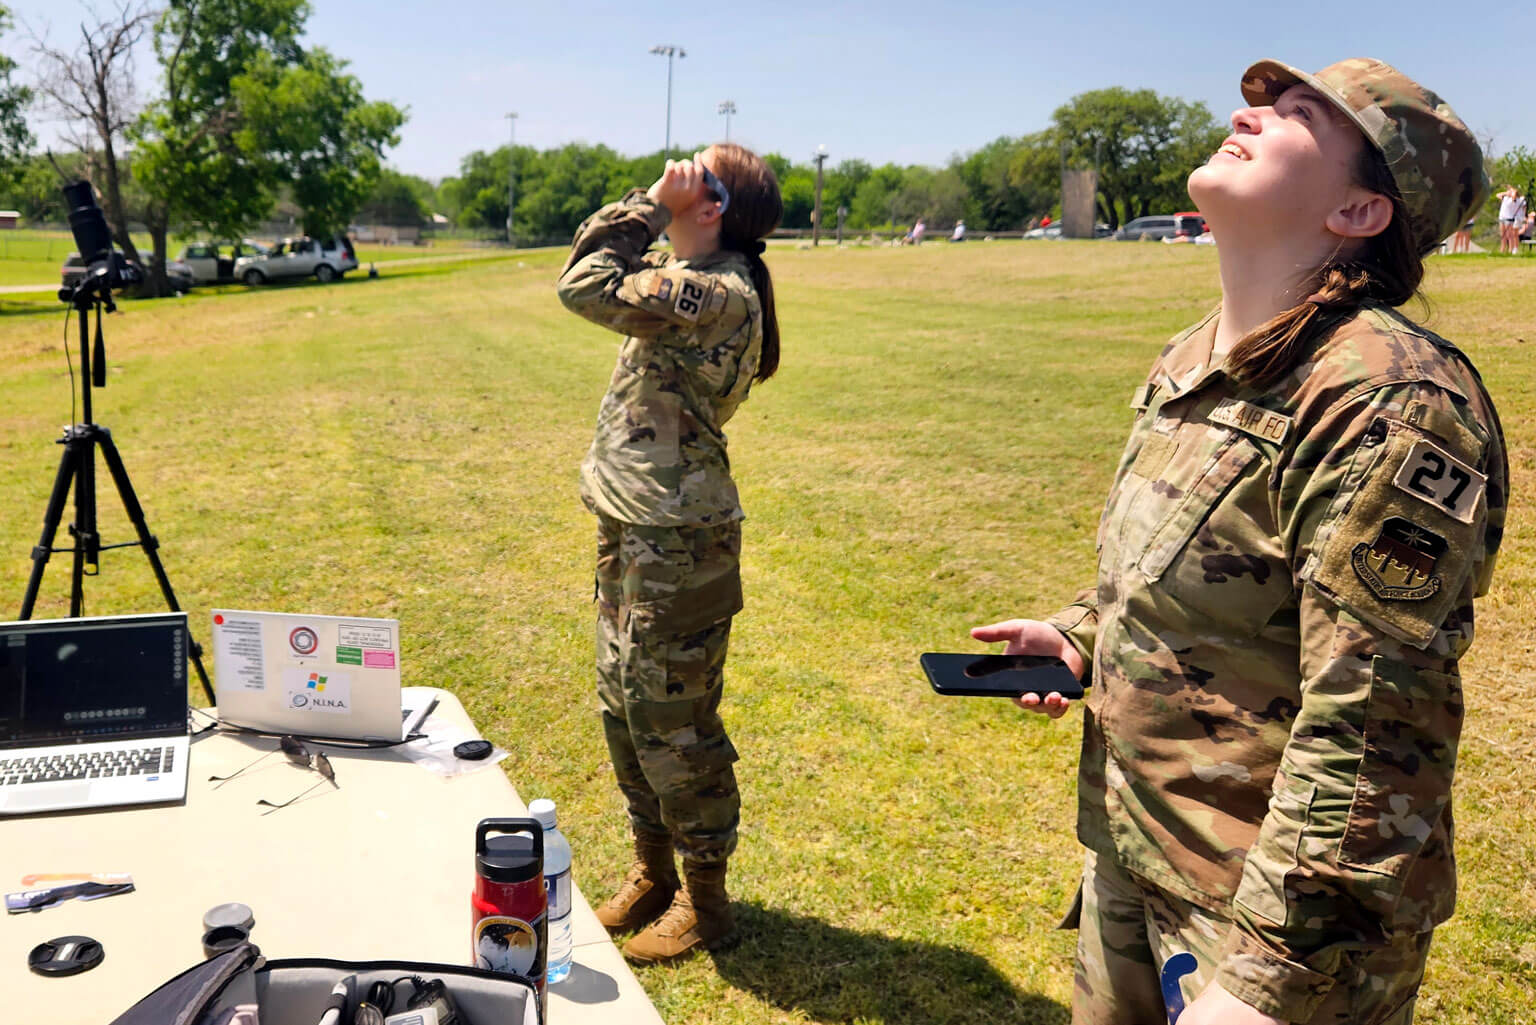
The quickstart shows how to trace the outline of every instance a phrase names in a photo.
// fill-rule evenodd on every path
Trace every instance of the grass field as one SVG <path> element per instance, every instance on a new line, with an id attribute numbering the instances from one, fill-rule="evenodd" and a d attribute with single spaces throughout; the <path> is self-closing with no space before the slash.
<path id="1" fill-rule="evenodd" d="M 61 230 L 18 229 L 0 231 L 0 286 L 47 284 L 50 289 L 57 289 L 62 262 L 76 247 L 70 232 Z M 423 246 L 361 243 L 354 246 L 363 269 L 370 263 L 386 263 L 424 258 L 475 257 L 489 256 L 501 251 L 487 248 L 471 240 L 455 239 L 440 239 Z M 153 252 L 149 235 L 134 236 L 134 242 L 142 254 Z M 173 259 L 181 252 L 184 241 L 173 240 L 169 247 Z M 27 295 L 18 301 L 13 295 L 9 303 L 13 308 L 17 302 L 27 303 L 32 297 Z M 43 301 L 54 301 L 45 289 L 41 296 Z"/>
<path id="2" fill-rule="evenodd" d="M 1051 928 L 1069 903 L 1081 860 L 1073 835 L 1079 712 L 1054 723 L 1023 715 L 1006 702 L 935 698 L 916 668 L 919 651 L 970 648 L 968 625 L 1049 611 L 1093 578 L 1093 529 L 1128 422 L 1127 400 L 1164 340 L 1216 300 L 1216 254 L 1203 248 L 1079 243 L 773 250 L 784 342 L 783 366 L 730 423 L 732 460 L 747 511 L 744 571 L 749 602 L 734 632 L 724 716 L 742 754 L 743 833 L 730 884 L 746 939 L 735 951 L 639 975 L 669 1023 L 1066 1023 L 1074 936 Z M 108 324 L 109 388 L 94 394 L 97 419 L 113 429 L 180 597 L 203 634 L 213 605 L 398 616 L 404 623 L 406 682 L 453 688 L 488 736 L 513 752 L 504 767 L 525 798 L 556 797 L 584 892 L 600 896 L 627 865 L 627 837 L 595 710 L 591 666 L 592 521 L 576 500 L 576 476 L 619 339 L 564 312 L 551 285 L 563 254 L 548 251 L 329 286 L 227 291 L 172 301 L 128 303 Z M 1465 346 L 1498 398 L 1511 453 L 1515 499 L 1495 590 L 1482 604 L 1478 642 L 1465 666 L 1469 710 L 1456 791 L 1463 887 L 1457 916 L 1439 932 L 1418 1020 L 1485 1025 L 1531 1022 L 1536 980 L 1536 636 L 1536 567 L 1530 497 L 1536 490 L 1536 344 L 1530 319 L 1536 263 L 1471 257 L 1431 262 L 1432 326 Z M 57 427 L 71 418 L 60 314 L 0 318 L 0 586 L 19 604 L 57 457 Z M 106 552 L 100 577 L 87 581 L 88 612 L 155 611 L 163 604 L 140 554 Z M 50 568 L 38 615 L 62 613 L 69 572 L 63 559 Z M 101 503 L 107 540 L 131 536 L 109 494 Z"/>

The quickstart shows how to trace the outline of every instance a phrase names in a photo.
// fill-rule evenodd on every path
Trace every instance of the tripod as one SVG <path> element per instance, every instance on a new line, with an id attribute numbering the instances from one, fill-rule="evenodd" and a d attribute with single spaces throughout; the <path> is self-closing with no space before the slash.
<path id="1" fill-rule="evenodd" d="M 33 564 L 18 619 L 30 619 L 46 565 L 54 552 L 72 552 L 70 618 L 83 614 L 83 577 L 97 575 L 101 550 L 141 546 L 171 611 L 182 611 L 158 554 L 159 541 L 148 529 L 142 509 L 109 429 L 92 422 L 91 388 L 105 386 L 105 354 L 101 331 L 102 311 L 115 312 L 105 269 L 89 272 L 76 288 L 59 290 L 60 300 L 71 303 L 78 315 L 84 422 L 66 427 L 59 442 L 64 448 L 45 514 L 42 535 L 32 554 Z M 137 536 L 137 541 L 103 545 L 97 529 L 95 451 L 99 448 Z M 72 482 L 74 486 L 75 518 L 68 529 L 75 542 L 68 548 L 52 547 Z M 201 647 L 189 636 L 188 651 L 210 704 L 216 700 L 201 659 Z M 94 373 L 91 360 L 89 314 L 95 309 L 97 325 Z"/>

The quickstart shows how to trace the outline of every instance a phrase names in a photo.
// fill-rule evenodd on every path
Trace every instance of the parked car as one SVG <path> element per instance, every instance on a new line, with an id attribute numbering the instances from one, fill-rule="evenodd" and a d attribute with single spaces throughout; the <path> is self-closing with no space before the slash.
<path id="1" fill-rule="evenodd" d="M 238 280 L 235 275 L 235 266 L 240 257 L 266 254 L 266 248 L 251 240 L 245 239 L 238 243 L 220 242 L 200 242 L 186 245 L 178 259 L 189 267 L 197 284 L 229 283 Z"/>
<path id="2" fill-rule="evenodd" d="M 66 257 L 61 268 L 61 280 L 63 287 L 74 288 L 87 272 L 87 264 L 78 252 L 71 252 Z M 179 292 L 186 292 L 191 290 L 196 282 L 191 267 L 176 259 L 168 264 L 167 275 L 173 288 Z M 140 265 L 128 260 L 119 253 L 114 252 L 115 258 L 126 264 L 139 267 L 141 275 L 145 273 Z"/>
<path id="3" fill-rule="evenodd" d="M 306 237 L 285 238 L 264 254 L 242 257 L 236 260 L 233 268 L 234 276 L 249 285 L 259 285 L 268 281 L 313 276 L 322 283 L 333 281 L 359 266 L 351 241 L 343 234 L 322 240 Z"/>
<path id="4" fill-rule="evenodd" d="M 1160 215 L 1135 218 L 1110 236 L 1114 240 L 1159 240 L 1176 237 L 1187 237 L 1192 238 L 1204 233 L 1205 227 L 1202 215 L 1194 212 L 1185 212 L 1172 215 Z"/>
<path id="5" fill-rule="evenodd" d="M 1062 230 L 1060 224 L 1053 224 L 1043 228 L 1038 227 L 1025 232 L 1022 237 L 1029 240 L 1038 239 L 1060 239 L 1062 236 Z"/>

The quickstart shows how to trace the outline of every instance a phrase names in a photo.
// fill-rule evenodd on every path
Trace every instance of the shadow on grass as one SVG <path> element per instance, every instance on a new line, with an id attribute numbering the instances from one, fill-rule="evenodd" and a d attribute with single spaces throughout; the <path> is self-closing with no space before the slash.
<path id="1" fill-rule="evenodd" d="M 788 1012 L 799 1013 L 816 1022 L 886 1021 L 906 1025 L 953 1025 L 966 1022 L 1015 1025 L 1062 1025 L 1070 1020 L 1069 1008 L 1040 994 L 1019 991 L 984 958 L 960 948 L 843 929 L 819 920 L 757 905 L 739 903 L 734 907 L 742 940 L 736 947 L 713 954 L 717 972 L 728 982 Z"/>

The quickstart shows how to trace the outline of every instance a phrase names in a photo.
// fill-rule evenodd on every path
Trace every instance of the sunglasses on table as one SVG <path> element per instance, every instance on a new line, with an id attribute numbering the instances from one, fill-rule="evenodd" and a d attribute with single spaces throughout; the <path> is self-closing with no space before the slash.
<path id="1" fill-rule="evenodd" d="M 270 751 L 235 772 L 225 776 L 210 776 L 208 780 L 221 784 L 235 778 L 273 754 L 279 751 L 294 765 L 317 771 L 323 779 L 286 802 L 276 803 L 261 798 L 257 803 L 274 810 L 290 805 L 326 782 L 339 789 L 331 762 L 323 752 L 311 753 L 301 740 L 291 734 L 280 737 L 277 751 Z"/>

